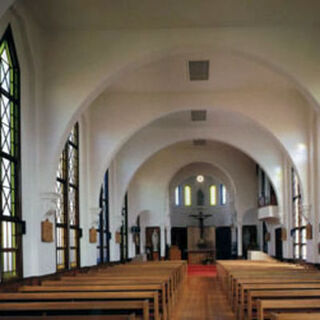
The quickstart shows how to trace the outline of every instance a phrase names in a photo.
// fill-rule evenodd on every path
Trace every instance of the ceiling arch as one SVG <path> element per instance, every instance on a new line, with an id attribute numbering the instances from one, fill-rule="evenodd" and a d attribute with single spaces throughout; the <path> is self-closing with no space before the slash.
<path id="1" fill-rule="evenodd" d="M 303 87 L 297 79 L 297 76 L 289 76 L 291 66 L 286 65 L 276 59 L 276 55 L 266 55 L 266 52 L 259 51 L 259 41 L 249 44 L 244 42 L 241 43 L 238 33 L 236 43 L 233 32 L 228 33 L 222 42 L 220 36 L 222 35 L 221 30 L 212 34 L 210 39 L 212 44 L 208 44 L 208 37 L 211 32 L 206 30 L 201 36 L 197 37 L 187 37 L 188 41 L 181 43 L 181 31 L 178 37 L 173 36 L 169 39 L 161 39 L 154 37 L 151 41 L 148 34 L 143 34 L 149 39 L 145 43 L 149 48 L 141 46 L 141 39 L 134 44 L 131 42 L 135 36 L 126 38 L 126 45 L 132 45 L 129 50 L 125 50 L 121 49 L 122 53 L 117 58 L 113 57 L 109 62 L 108 55 L 104 55 L 104 63 L 101 64 L 100 57 L 96 57 L 97 61 L 96 66 L 98 66 L 102 76 L 96 75 L 93 82 L 88 83 L 88 79 L 93 80 L 89 70 L 77 67 L 76 70 L 88 71 L 87 79 L 83 79 L 85 88 L 80 88 L 76 99 L 69 100 L 64 103 L 60 98 L 54 99 L 51 92 L 48 96 L 48 106 L 52 107 L 46 116 L 50 117 L 53 122 L 58 118 L 62 121 L 56 125 L 63 130 L 52 132 L 45 132 L 53 136 L 60 135 L 59 142 L 56 148 L 52 148 L 49 152 L 41 152 L 43 156 L 52 158 L 51 152 L 54 152 L 53 158 L 57 160 L 58 156 L 57 150 L 60 150 L 72 125 L 82 112 L 88 108 L 95 100 L 100 95 L 108 89 L 112 83 L 131 72 L 153 61 L 157 61 L 166 56 L 183 52 L 199 52 L 199 47 L 203 48 L 202 52 L 223 51 L 228 53 L 233 52 L 245 59 L 249 59 L 256 62 L 260 65 L 264 63 L 271 69 L 287 76 L 295 88 L 299 90 Z M 258 33 L 253 32 L 252 37 L 246 37 L 246 39 L 255 40 Z M 53 100 L 54 104 L 59 103 L 58 109 L 52 105 Z M 70 105 L 67 109 L 61 109 L 63 105 Z M 84 74 L 79 74 L 79 80 L 83 78 Z M 250 46 L 254 46 L 253 50 L 250 53 Z M 75 76 L 75 70 L 69 73 Z M 67 76 L 63 81 L 69 81 Z M 49 78 L 56 79 L 56 75 Z M 46 126 L 45 131 L 51 129 Z M 60 93 L 55 90 L 55 95 Z M 53 72 L 59 72 L 59 68 Z M 62 74 L 68 74 L 68 72 L 62 72 Z M 99 53 L 104 51 L 99 49 Z M 78 59 L 73 59 L 78 63 Z M 73 92 L 72 87 L 69 92 Z M 68 115 L 64 114 L 67 110 Z M 75 63 L 69 61 L 72 65 Z M 63 119 L 60 119 L 63 113 Z"/>

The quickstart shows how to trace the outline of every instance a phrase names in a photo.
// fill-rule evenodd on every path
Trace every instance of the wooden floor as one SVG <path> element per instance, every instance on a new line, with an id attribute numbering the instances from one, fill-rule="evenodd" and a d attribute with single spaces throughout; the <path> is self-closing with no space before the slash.
<path id="1" fill-rule="evenodd" d="M 220 290 L 219 285 L 216 280 L 216 278 L 199 276 L 189 276 L 186 283 L 175 312 L 172 318 L 172 320 L 220 320 L 233 320 L 235 319 L 228 305 L 225 297 Z"/>

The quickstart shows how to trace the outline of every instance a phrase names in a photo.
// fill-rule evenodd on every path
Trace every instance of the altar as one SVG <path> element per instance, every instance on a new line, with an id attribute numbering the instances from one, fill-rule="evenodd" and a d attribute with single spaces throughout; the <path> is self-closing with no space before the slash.
<path id="1" fill-rule="evenodd" d="M 202 264 L 206 263 L 211 264 L 215 262 L 215 250 L 213 249 L 198 249 L 196 250 L 188 250 L 188 264 Z"/>
<path id="2" fill-rule="evenodd" d="M 211 214 L 205 213 L 205 202 L 203 190 L 199 189 L 197 193 L 197 202 L 196 213 L 188 215 L 192 218 L 198 220 L 199 225 L 198 227 L 192 226 L 187 227 L 188 247 L 188 264 L 213 264 L 215 261 L 215 247 L 216 249 L 215 240 L 215 226 L 205 226 L 204 221 L 213 215 Z"/>
<path id="3" fill-rule="evenodd" d="M 200 227 L 195 227 L 191 226 L 187 228 L 188 232 L 188 264 L 201 264 L 214 263 L 216 255 L 215 252 L 215 227 L 212 226 L 204 227 L 204 225 L 202 231 Z"/>

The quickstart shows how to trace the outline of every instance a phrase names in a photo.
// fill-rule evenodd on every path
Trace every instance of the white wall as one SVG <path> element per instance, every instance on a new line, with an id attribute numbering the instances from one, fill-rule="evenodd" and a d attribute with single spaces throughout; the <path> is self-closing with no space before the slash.
<path id="1" fill-rule="evenodd" d="M 87 231 L 92 222 L 90 215 L 96 210 L 100 186 L 104 172 L 119 151 L 113 179 L 113 188 L 117 191 L 127 187 L 134 173 L 150 156 L 164 147 L 187 138 L 202 137 L 240 145 L 239 149 L 252 156 L 265 169 L 276 188 L 281 201 L 283 223 L 290 229 L 290 194 L 286 191 L 290 183 L 287 176 L 291 160 L 297 169 L 302 183 L 305 209 L 314 225 L 314 230 L 318 230 L 320 197 L 319 174 L 319 115 L 313 109 L 320 101 L 319 72 L 319 53 L 318 29 L 290 28 L 218 28 L 195 30 L 188 29 L 158 30 L 91 30 L 83 31 L 43 30 L 32 18 L 27 7 L 19 2 L 2 15 L 0 21 L 0 35 L 11 24 L 17 49 L 21 72 L 22 207 L 23 218 L 27 223 L 27 233 L 23 238 L 25 276 L 47 274 L 55 271 L 55 255 L 54 244 L 40 243 L 40 222 L 44 217 L 47 206 L 46 193 L 54 191 L 58 159 L 67 136 L 76 120 L 85 118 L 84 136 L 82 140 L 81 169 L 82 200 L 80 210 L 84 237 L 82 241 L 82 265 L 90 265 L 95 262 L 95 246 L 87 244 Z M 171 55 L 186 55 L 201 51 L 204 55 L 208 52 L 232 53 L 247 61 L 253 61 L 287 77 L 293 88 L 289 90 L 266 88 L 257 91 L 249 87 L 238 90 L 213 92 L 179 93 L 156 92 L 152 93 L 114 93 L 107 91 L 110 84 L 140 67 Z M 189 130 L 171 129 L 166 137 L 162 130 L 147 128 L 153 133 L 148 141 L 158 147 L 146 146 L 146 152 L 131 153 L 131 162 L 125 163 L 122 155 L 129 154 L 130 143 L 146 138 L 144 130 L 130 141 L 132 136 L 154 120 L 176 111 L 204 108 L 211 110 L 222 109 L 236 116 L 232 119 L 240 120 L 238 114 L 253 121 L 240 133 L 236 122 L 227 130 L 220 128 Z M 317 246 L 319 240 L 316 236 L 308 244 L 308 261 L 320 262 Z M 122 192 L 114 195 L 112 214 L 112 228 L 116 229 Z M 156 202 L 155 207 L 165 209 L 165 204 Z M 286 256 L 290 257 L 290 239 L 288 242 Z M 152 211 L 148 211 L 150 224 L 153 220 Z M 162 219 L 157 224 L 165 225 L 168 220 Z M 127 174 L 118 173 L 127 167 Z M 4 8 L 12 2 L 5 1 Z M 140 203 L 135 208 L 143 210 Z M 117 249 L 112 255 L 117 259 Z"/>
<path id="2" fill-rule="evenodd" d="M 191 217 L 190 214 L 198 213 L 197 206 L 197 191 L 201 189 L 204 194 L 204 205 L 200 207 L 203 214 L 211 214 L 212 216 L 205 219 L 206 225 L 223 226 L 229 226 L 232 224 L 236 214 L 234 206 L 234 183 L 218 168 L 208 164 L 199 162 L 195 162 L 179 170 L 170 182 L 168 190 L 169 198 L 169 207 L 171 226 L 178 227 L 185 227 L 191 225 L 198 226 L 199 221 Z M 184 206 L 183 189 L 180 196 L 181 203 L 177 206 L 175 203 L 175 188 L 180 185 L 182 188 L 186 185 L 190 185 L 192 192 L 191 206 Z M 211 207 L 210 202 L 209 190 L 212 184 L 216 186 L 216 205 Z M 226 203 L 222 205 L 220 203 L 220 184 L 226 185 L 227 193 Z M 195 179 L 200 174 L 204 176 L 204 181 L 200 183 Z"/>
<path id="3" fill-rule="evenodd" d="M 235 188 L 235 201 L 234 206 L 237 213 L 237 219 L 240 223 L 248 210 L 256 210 L 257 206 L 256 199 L 256 178 L 255 163 L 242 153 L 232 148 L 222 144 L 212 142 L 209 148 L 200 149 L 192 146 L 188 147 L 176 145 L 162 150 L 149 159 L 137 172 L 129 186 L 128 193 L 130 195 L 129 208 L 130 224 L 134 223 L 137 216 L 142 212 L 148 212 L 148 220 L 149 226 L 160 226 L 163 233 L 165 226 L 170 231 L 170 225 L 169 196 L 168 192 L 170 182 L 174 176 L 180 169 L 188 164 L 199 161 L 211 164 L 219 168 L 226 172 L 232 177 Z M 164 242 L 161 247 L 164 248 Z M 142 234 L 146 231 L 142 230 Z"/>

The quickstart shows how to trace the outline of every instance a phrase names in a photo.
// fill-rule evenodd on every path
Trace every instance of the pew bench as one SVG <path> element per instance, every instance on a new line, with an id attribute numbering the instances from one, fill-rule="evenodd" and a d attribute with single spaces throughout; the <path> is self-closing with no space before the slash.
<path id="1" fill-rule="evenodd" d="M 167 282 L 162 280 L 150 279 L 138 279 L 132 278 L 128 279 L 124 278 L 97 279 L 88 279 L 75 277 L 71 277 L 66 280 L 46 280 L 41 283 L 44 286 L 51 286 L 55 287 L 66 286 L 81 286 L 86 285 L 95 286 L 104 285 L 102 286 L 115 285 L 149 285 L 153 284 L 162 286 L 162 295 L 163 301 L 167 302 L 167 314 L 170 316 L 172 309 L 174 303 Z"/>
<path id="2" fill-rule="evenodd" d="M 258 275 L 254 273 L 248 276 L 235 278 L 231 290 L 231 295 L 230 299 L 232 307 L 235 308 L 238 301 L 241 290 L 241 285 L 244 283 L 300 283 L 298 282 L 320 283 L 320 272 L 313 273 L 309 273 L 305 274 L 305 273 L 294 274 L 286 272 L 282 274 L 268 274 Z"/>
<path id="3" fill-rule="evenodd" d="M 269 300 L 257 300 L 257 320 L 265 320 L 266 318 L 270 318 L 270 312 L 288 311 L 299 312 L 308 311 L 306 312 L 312 311 L 320 311 L 320 299 L 287 299 L 281 300 L 271 299 Z"/>
<path id="4" fill-rule="evenodd" d="M 69 316 L 69 312 L 79 312 L 84 311 L 89 312 L 95 311 L 101 312 L 99 311 L 115 312 L 125 314 L 125 313 L 130 314 L 134 311 L 138 311 L 142 314 L 143 320 L 150 320 L 149 313 L 149 304 L 148 300 L 134 300 L 130 301 L 86 301 L 85 303 L 82 301 L 34 302 L 0 302 L 0 317 L 2 320 L 4 316 L 15 316 L 21 319 L 26 316 L 31 316 L 36 319 L 37 316 L 55 315 L 52 319 L 59 315 Z"/>
<path id="5" fill-rule="evenodd" d="M 259 299 L 265 300 L 268 299 L 277 299 L 275 298 L 284 299 L 293 299 L 291 298 L 298 299 L 307 299 L 305 298 L 314 299 L 320 299 L 320 290 L 271 290 L 267 291 L 252 291 L 248 292 L 248 308 L 247 306 L 248 314 L 248 320 L 253 319 L 253 309 L 256 305 L 257 304 L 255 302 Z"/>
<path id="6" fill-rule="evenodd" d="M 307 283 L 316 283 L 320 284 L 320 279 L 315 279 L 312 277 L 299 277 L 297 278 L 293 276 L 287 274 L 285 278 L 277 278 L 279 277 L 274 278 L 270 276 L 267 278 L 262 278 L 264 279 L 259 278 L 243 279 L 238 279 L 237 284 L 238 286 L 235 295 L 234 299 L 232 301 L 232 308 L 235 312 L 236 311 L 238 305 L 243 306 L 244 302 L 244 294 L 243 285 L 246 284 L 281 284 L 279 283 L 285 284 L 294 283 L 292 284 Z"/>
<path id="7" fill-rule="evenodd" d="M 246 283 L 241 285 L 241 290 L 240 301 L 237 310 L 237 315 L 239 319 L 244 320 L 245 311 L 248 309 L 248 301 L 247 296 L 250 291 L 256 291 L 277 290 L 277 291 L 290 289 L 297 290 L 312 290 L 316 289 L 320 290 L 320 283 L 256 283 L 248 284 Z M 247 304 L 244 302 L 247 301 Z"/>
<path id="8" fill-rule="evenodd" d="M 123 302 L 124 304 L 128 301 L 133 300 L 140 300 L 144 301 L 147 299 L 153 303 L 154 315 L 154 320 L 160 320 L 159 306 L 158 297 L 158 293 L 153 291 L 140 291 L 138 292 L 57 292 L 59 293 L 53 292 L 29 293 L 28 292 L 20 293 L 0 293 L 0 301 L 3 302 L 4 301 L 9 302 L 13 301 L 15 302 L 26 301 L 35 302 L 54 301 L 58 302 L 63 301 L 80 301 L 83 303 L 87 304 L 87 302 L 93 300 L 98 301 L 102 300 L 106 302 L 112 301 Z"/>
<path id="9" fill-rule="evenodd" d="M 28 293 L 68 293 L 71 295 L 72 292 L 78 293 L 79 292 L 87 293 L 104 292 L 111 292 L 111 294 L 117 292 L 130 292 L 132 296 L 139 298 L 139 294 L 134 293 L 146 292 L 150 292 L 154 295 L 161 296 L 158 300 L 159 307 L 157 313 L 160 313 L 160 308 L 163 315 L 163 319 L 166 320 L 167 318 L 168 306 L 167 308 L 165 293 L 163 285 L 125 285 L 119 284 L 121 285 L 104 285 L 94 286 L 90 285 L 68 286 L 23 286 L 19 288 L 19 292 Z M 155 306 L 158 303 L 154 303 Z"/>
<path id="10" fill-rule="evenodd" d="M 156 274 L 145 275 L 141 274 L 141 269 L 139 274 L 135 273 L 131 274 L 126 273 L 122 273 L 117 272 L 113 274 L 92 274 L 88 275 L 84 274 L 75 276 L 64 276 L 60 278 L 60 281 L 80 281 L 87 280 L 100 282 L 98 281 L 117 281 L 115 280 L 127 281 L 131 280 L 137 283 L 150 283 L 165 282 L 168 289 L 168 293 L 172 302 L 176 302 L 175 292 L 176 290 L 173 283 L 172 278 L 165 275 L 154 275 Z M 48 284 L 45 281 L 44 284 Z"/>
<path id="11" fill-rule="evenodd" d="M 78 315 L 60 316 L 56 315 L 52 316 L 42 316 L 36 317 L 37 318 L 36 319 L 43 320 L 135 320 L 137 319 L 134 313 L 129 315 Z M 5 316 L 0 318 L 2 319 L 0 320 L 31 320 L 35 319 L 35 318 L 34 316 L 11 316 L 7 317 Z"/>
<path id="12" fill-rule="evenodd" d="M 309 313 L 273 313 L 270 315 L 270 319 L 273 320 L 320 320 L 320 313 L 318 312 L 313 312 Z"/>

